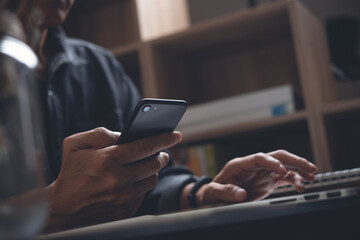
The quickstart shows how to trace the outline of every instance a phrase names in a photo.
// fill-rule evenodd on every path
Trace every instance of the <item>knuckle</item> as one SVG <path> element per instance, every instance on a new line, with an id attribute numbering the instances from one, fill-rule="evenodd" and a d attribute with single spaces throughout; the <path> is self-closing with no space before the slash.
<path id="1" fill-rule="evenodd" d="M 106 145 L 106 144 L 108 141 L 109 136 L 109 132 L 106 128 L 102 127 L 98 127 L 92 130 L 92 131 L 95 135 L 95 136 L 97 139 L 99 146 L 100 147 Z"/>
<path id="2" fill-rule="evenodd" d="M 140 140 L 139 142 L 140 148 L 140 149 L 144 154 L 145 152 L 146 157 L 147 156 L 153 155 L 152 154 L 153 149 L 151 145 L 148 141 L 142 140 Z"/>
<path id="3" fill-rule="evenodd" d="M 159 172 L 162 167 L 162 163 L 161 159 L 157 157 L 157 159 L 156 157 L 154 162 L 153 160 L 152 169 L 154 172 L 155 173 Z"/>
<path id="4" fill-rule="evenodd" d="M 276 150 L 275 153 L 277 155 L 283 156 L 288 154 L 288 151 L 287 151 L 283 149 L 278 149 L 280 150 Z"/>
<path id="5" fill-rule="evenodd" d="M 261 152 L 257 153 L 254 156 L 254 160 L 256 165 L 259 166 L 260 166 L 262 162 L 268 158 L 268 157 L 265 153 Z"/>
<path id="6" fill-rule="evenodd" d="M 224 187 L 224 191 L 226 192 L 226 195 L 231 194 L 229 195 L 234 195 L 236 191 L 236 187 L 234 185 L 230 184 L 226 184 Z"/>
<path id="7" fill-rule="evenodd" d="M 69 146 L 71 146 L 72 138 L 72 136 L 70 136 L 66 137 L 63 141 L 63 149 L 65 149 Z"/>
<path id="8" fill-rule="evenodd" d="M 107 133 L 107 129 L 103 127 L 98 127 L 92 130 L 92 131 L 97 134 L 100 135 L 106 134 Z"/>
<path id="9" fill-rule="evenodd" d="M 235 191 L 234 190 L 234 186 L 230 184 L 225 184 L 224 186 L 224 190 L 227 192 Z"/>
<path id="10" fill-rule="evenodd" d="M 264 159 L 268 156 L 266 154 L 262 152 L 259 152 L 255 154 L 254 157 L 256 159 Z"/>

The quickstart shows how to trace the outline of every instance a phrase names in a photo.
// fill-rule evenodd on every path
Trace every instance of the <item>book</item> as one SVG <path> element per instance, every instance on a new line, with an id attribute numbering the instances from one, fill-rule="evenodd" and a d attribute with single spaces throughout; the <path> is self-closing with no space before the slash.
<path id="1" fill-rule="evenodd" d="M 208 144 L 202 145 L 202 147 L 205 153 L 207 173 L 207 176 L 214 178 L 218 173 L 220 169 L 217 168 L 217 161 L 215 145 L 210 143 Z"/>
<path id="2" fill-rule="evenodd" d="M 185 158 L 186 156 L 185 164 L 195 175 L 200 176 L 205 175 L 204 171 L 204 167 L 201 165 L 203 165 L 202 160 L 199 155 L 199 151 L 198 151 L 196 146 L 188 146 L 185 150 Z"/>
<path id="3" fill-rule="evenodd" d="M 213 122 L 220 123 L 224 120 L 226 125 L 226 119 L 236 118 L 236 121 L 244 122 L 266 117 L 278 116 L 290 113 L 294 111 L 294 102 L 293 98 L 292 87 L 290 84 L 274 87 L 254 92 L 234 96 L 217 100 L 191 106 L 189 106 L 179 124 L 177 129 L 183 132 L 184 129 L 194 129 L 194 126 L 209 125 L 214 125 Z"/>
<path id="4" fill-rule="evenodd" d="M 229 161 L 227 154 L 224 152 L 224 148 L 222 146 L 212 143 L 205 143 L 203 144 L 187 146 L 182 148 L 183 154 L 185 157 L 183 164 L 187 166 L 195 175 L 200 176 L 204 176 L 215 177 L 223 167 L 227 161 Z"/>
<path id="5" fill-rule="evenodd" d="M 196 121 L 192 123 L 186 124 L 182 124 L 176 128 L 181 132 L 184 136 L 189 135 L 199 134 L 205 132 L 225 126 L 234 126 L 243 123 L 279 116 L 288 114 L 294 112 L 294 103 L 289 102 L 276 105 L 262 108 L 258 109 L 250 110 L 239 112 L 235 112 L 230 115 L 230 114 L 215 118 L 209 118 L 205 120 L 201 121 Z"/>

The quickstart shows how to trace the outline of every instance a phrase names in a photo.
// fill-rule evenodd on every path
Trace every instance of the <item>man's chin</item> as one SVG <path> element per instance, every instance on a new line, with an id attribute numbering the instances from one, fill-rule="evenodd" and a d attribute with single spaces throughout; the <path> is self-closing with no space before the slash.
<path id="1" fill-rule="evenodd" d="M 56 13 L 58 14 L 49 15 L 46 17 L 44 22 L 42 26 L 44 28 L 51 28 L 56 27 L 60 25 L 65 21 L 67 14 L 65 13 Z"/>

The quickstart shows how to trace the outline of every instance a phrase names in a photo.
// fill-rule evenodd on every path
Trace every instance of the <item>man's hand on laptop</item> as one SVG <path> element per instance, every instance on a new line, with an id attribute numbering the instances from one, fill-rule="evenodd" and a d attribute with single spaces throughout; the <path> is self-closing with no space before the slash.
<path id="1" fill-rule="evenodd" d="M 219 203 L 224 202 L 231 203 L 255 200 L 261 199 L 269 195 L 276 188 L 283 185 L 289 184 L 293 185 L 296 190 L 300 192 L 304 191 L 304 181 L 307 180 L 309 181 L 314 180 L 314 173 L 317 172 L 317 167 L 305 159 L 283 150 L 279 150 L 268 153 L 259 153 L 240 158 L 236 158 L 228 162 L 216 177 L 208 184 L 203 185 L 196 194 L 196 199 L 199 206 Z"/>

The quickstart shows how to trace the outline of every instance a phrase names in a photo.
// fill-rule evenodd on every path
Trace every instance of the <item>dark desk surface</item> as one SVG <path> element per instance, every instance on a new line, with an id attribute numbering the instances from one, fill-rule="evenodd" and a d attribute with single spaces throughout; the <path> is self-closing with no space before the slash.
<path id="1" fill-rule="evenodd" d="M 244 203 L 197 210 L 153 216 L 145 216 L 71 230 L 40 237 L 40 239 L 159 239 L 233 239 L 342 239 L 360 239 L 360 188 L 347 188 L 342 189 L 270 199 L 254 202 Z"/>

